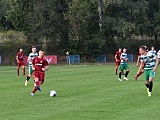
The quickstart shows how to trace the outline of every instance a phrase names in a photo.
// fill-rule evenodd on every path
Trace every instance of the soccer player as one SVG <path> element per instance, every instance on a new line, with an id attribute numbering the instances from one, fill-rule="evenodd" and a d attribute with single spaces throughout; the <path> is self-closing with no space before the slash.
<path id="1" fill-rule="evenodd" d="M 124 78 L 126 80 L 128 80 L 127 76 L 128 76 L 130 70 L 128 65 L 127 62 L 128 60 L 127 55 L 126 51 L 127 53 L 127 49 L 125 47 L 123 50 L 123 53 L 122 53 L 120 58 L 121 60 L 120 66 L 119 71 L 120 69 L 119 76 L 118 80 L 121 81 L 122 81 L 121 77 L 123 70 L 127 70 L 126 71 Z"/>
<path id="2" fill-rule="evenodd" d="M 120 57 L 122 53 L 122 49 L 120 47 L 119 50 L 116 52 L 115 57 L 116 62 L 115 75 L 118 75 L 118 70 L 120 63 L 121 62 Z"/>
<path id="3" fill-rule="evenodd" d="M 34 95 L 37 90 L 41 91 L 40 85 L 44 83 L 45 71 L 47 71 L 49 68 L 47 60 L 43 57 L 44 53 L 44 50 L 40 50 L 39 53 L 38 57 L 35 57 L 32 61 L 32 68 L 34 71 L 34 88 L 31 94 L 31 96 L 35 96 Z"/>
<path id="4" fill-rule="evenodd" d="M 23 58 L 24 58 L 23 49 L 20 49 L 16 56 L 17 64 L 17 72 L 18 76 L 20 76 L 19 73 L 20 68 L 22 65 L 23 76 L 25 76 L 25 66 Z"/>
<path id="5" fill-rule="evenodd" d="M 150 51 L 148 52 L 152 52 L 150 53 L 157 55 L 155 48 L 152 46 Z"/>
<path id="6" fill-rule="evenodd" d="M 32 51 L 29 55 L 28 57 L 29 67 L 29 74 L 28 74 L 25 82 L 25 86 L 29 85 L 28 84 L 28 82 L 30 78 L 31 77 L 33 72 L 32 67 L 32 60 L 39 55 L 38 54 L 36 51 L 36 46 L 32 46 Z"/>
<path id="7" fill-rule="evenodd" d="M 150 52 L 147 52 L 144 46 L 143 46 L 139 48 L 139 50 L 141 54 L 141 59 L 140 57 L 141 62 L 138 72 L 140 72 L 144 67 L 145 78 L 146 82 L 145 80 L 145 84 L 147 88 L 147 91 L 149 98 L 151 95 L 153 84 L 153 79 L 155 75 L 156 70 L 159 63 L 159 60 L 155 54 Z"/>
<path id="8" fill-rule="evenodd" d="M 134 78 L 137 82 L 139 76 L 143 74 L 144 73 L 144 69 L 143 69 L 137 73 L 134 77 Z M 141 56 L 141 52 L 140 54 L 139 52 L 137 60 L 137 65 L 136 66 L 138 67 L 140 62 L 142 62 L 140 60 Z M 146 45 L 142 46 L 146 49 L 146 52 L 148 52 L 147 46 Z"/>

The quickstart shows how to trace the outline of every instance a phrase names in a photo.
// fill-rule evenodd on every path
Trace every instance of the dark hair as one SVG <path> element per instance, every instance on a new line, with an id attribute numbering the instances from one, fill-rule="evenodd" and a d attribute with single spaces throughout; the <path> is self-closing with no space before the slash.
<path id="1" fill-rule="evenodd" d="M 145 47 L 144 45 L 139 48 L 145 51 L 146 51 L 146 45 Z"/>
<path id="2" fill-rule="evenodd" d="M 43 51 L 44 53 L 44 49 L 40 49 L 39 51 Z"/>
<path id="3" fill-rule="evenodd" d="M 32 48 L 36 48 L 36 46 L 32 46 Z"/>

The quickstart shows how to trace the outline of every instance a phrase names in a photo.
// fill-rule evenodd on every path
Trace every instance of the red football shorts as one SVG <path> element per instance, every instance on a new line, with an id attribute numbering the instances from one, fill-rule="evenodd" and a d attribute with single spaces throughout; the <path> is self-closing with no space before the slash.
<path id="1" fill-rule="evenodd" d="M 39 83 L 40 81 L 42 85 L 43 84 L 45 75 L 45 73 L 41 72 L 36 72 L 35 70 L 34 74 L 34 78 L 38 78 L 39 79 Z"/>
<path id="2" fill-rule="evenodd" d="M 116 62 L 116 66 L 119 66 L 121 61 L 119 60 L 117 61 Z"/>
<path id="3" fill-rule="evenodd" d="M 17 65 L 18 67 L 25 66 L 24 61 L 20 62 L 18 62 Z"/>

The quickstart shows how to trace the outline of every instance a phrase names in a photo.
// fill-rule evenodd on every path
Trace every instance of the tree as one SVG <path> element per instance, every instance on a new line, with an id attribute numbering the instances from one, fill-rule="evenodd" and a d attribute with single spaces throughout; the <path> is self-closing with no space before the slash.
<path id="1" fill-rule="evenodd" d="M 10 10 L 10 4 L 11 4 L 10 0 L 1 0 L 0 3 L 0 31 L 3 31 L 12 30 L 10 29 L 15 30 L 15 27 L 13 26 L 12 21 L 11 21 L 7 19 L 9 8 Z"/>

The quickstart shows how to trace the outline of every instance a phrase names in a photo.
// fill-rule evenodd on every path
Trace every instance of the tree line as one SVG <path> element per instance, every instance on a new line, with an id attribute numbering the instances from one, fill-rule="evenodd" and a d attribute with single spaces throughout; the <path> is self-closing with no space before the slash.
<path id="1" fill-rule="evenodd" d="M 0 0 L 0 32 L 4 33 L 11 30 L 22 33 L 26 36 L 25 44 L 31 45 L 32 44 L 42 44 L 42 47 L 50 54 L 63 54 L 68 51 L 73 54 L 88 55 L 100 55 L 104 54 L 113 53 L 120 47 L 126 47 L 130 53 L 137 53 L 138 45 L 147 44 L 150 48 L 153 44 L 159 50 L 160 22 L 160 0 Z M 18 45 L 19 38 L 9 40 L 9 42 L 17 43 Z M 21 43 L 25 43 L 22 40 Z"/>

